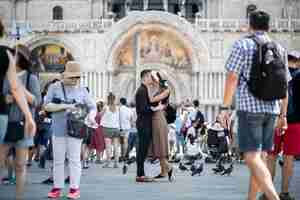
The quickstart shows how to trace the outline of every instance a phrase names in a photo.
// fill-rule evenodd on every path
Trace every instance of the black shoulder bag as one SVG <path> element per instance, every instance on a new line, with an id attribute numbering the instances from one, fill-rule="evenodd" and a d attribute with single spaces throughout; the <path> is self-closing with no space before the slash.
<path id="1" fill-rule="evenodd" d="M 10 121 L 8 122 L 6 135 L 4 139 L 5 142 L 11 143 L 15 143 L 23 139 L 25 134 L 24 132 L 25 122 L 25 118 L 23 117 L 24 118 L 20 121 Z M 27 72 L 26 87 L 27 91 L 29 88 L 30 78 L 31 74 L 30 72 Z"/>
<path id="2" fill-rule="evenodd" d="M 69 111 L 66 111 L 67 129 L 67 135 L 74 138 L 81 139 L 86 138 L 88 133 L 84 130 L 85 128 L 84 120 L 88 114 L 88 107 L 84 104 L 76 104 L 75 107 L 76 108 Z M 64 96 L 65 101 L 68 102 L 66 91 L 63 83 L 61 81 L 61 84 Z"/>

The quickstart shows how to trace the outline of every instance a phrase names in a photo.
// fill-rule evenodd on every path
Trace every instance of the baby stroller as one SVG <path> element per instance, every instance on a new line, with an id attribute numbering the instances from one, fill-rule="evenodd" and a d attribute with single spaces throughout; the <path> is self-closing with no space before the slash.
<path id="1" fill-rule="evenodd" d="M 231 162 L 231 158 L 229 148 L 230 141 L 229 138 L 229 130 L 225 128 L 223 128 L 219 122 L 216 122 L 212 124 L 207 126 L 207 142 L 206 140 L 209 158 L 207 158 L 211 161 L 216 162 L 222 161 L 223 162 Z"/>

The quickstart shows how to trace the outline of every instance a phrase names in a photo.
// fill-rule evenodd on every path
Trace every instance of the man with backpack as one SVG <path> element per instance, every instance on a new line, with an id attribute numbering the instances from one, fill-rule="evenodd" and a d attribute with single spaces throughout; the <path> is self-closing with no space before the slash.
<path id="1" fill-rule="evenodd" d="M 300 58 L 297 54 L 300 54 L 300 53 L 292 52 L 288 54 L 289 69 L 293 79 L 289 82 L 289 94 L 287 118 L 288 124 L 288 128 L 284 134 L 277 130 L 275 133 L 274 142 L 274 148 L 270 153 L 268 157 L 268 166 L 273 179 L 274 179 L 276 170 L 276 163 L 278 155 L 283 151 L 283 164 L 280 200 L 296 200 L 289 192 L 289 184 L 293 174 L 294 157 L 300 154 L 300 143 L 299 145 L 300 137 L 300 75 L 300 66 L 297 66 L 297 62 Z"/>
<path id="2" fill-rule="evenodd" d="M 248 200 L 255 200 L 259 191 L 263 192 L 269 200 L 280 200 L 273 184 L 271 176 L 263 157 L 266 156 L 266 152 L 272 149 L 273 143 L 273 136 L 276 120 L 278 116 L 278 127 L 283 133 L 287 127 L 287 121 L 286 117 L 288 100 L 287 99 L 287 83 L 290 78 L 288 73 L 285 50 L 279 45 L 273 42 L 267 34 L 270 24 L 270 15 L 262 11 L 255 11 L 250 14 L 249 21 L 250 27 L 249 29 L 250 35 L 235 42 L 231 53 L 226 64 L 227 77 L 225 85 L 224 98 L 223 104 L 220 108 L 223 119 L 228 120 L 229 116 L 229 111 L 235 92 L 237 92 L 238 139 L 239 147 L 240 151 L 243 152 L 245 161 L 250 171 L 250 184 L 248 196 Z"/>

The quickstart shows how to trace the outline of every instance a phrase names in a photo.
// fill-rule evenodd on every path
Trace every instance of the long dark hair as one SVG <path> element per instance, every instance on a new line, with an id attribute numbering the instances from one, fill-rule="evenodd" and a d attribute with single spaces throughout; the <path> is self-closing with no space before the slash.
<path id="1" fill-rule="evenodd" d="M 157 76 L 159 80 L 159 84 L 160 88 L 165 89 L 169 88 L 168 87 L 167 82 L 167 80 L 163 79 L 160 74 L 161 73 L 157 72 Z"/>
<path id="2" fill-rule="evenodd" d="M 2 38 L 4 36 L 5 30 L 4 26 L 1 19 L 0 20 L 0 38 Z"/>

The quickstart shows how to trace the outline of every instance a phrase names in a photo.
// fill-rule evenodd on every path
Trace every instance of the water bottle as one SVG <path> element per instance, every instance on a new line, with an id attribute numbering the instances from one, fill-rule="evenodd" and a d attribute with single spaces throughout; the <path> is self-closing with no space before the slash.
<path id="1" fill-rule="evenodd" d="M 266 64 L 270 64 L 274 59 L 274 55 L 272 51 L 273 50 L 268 50 L 265 55 L 265 62 Z"/>

